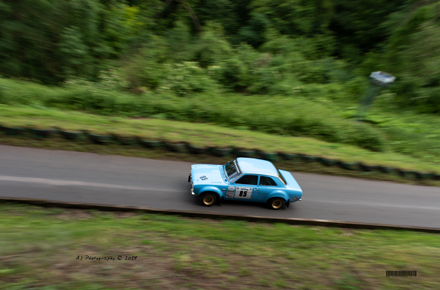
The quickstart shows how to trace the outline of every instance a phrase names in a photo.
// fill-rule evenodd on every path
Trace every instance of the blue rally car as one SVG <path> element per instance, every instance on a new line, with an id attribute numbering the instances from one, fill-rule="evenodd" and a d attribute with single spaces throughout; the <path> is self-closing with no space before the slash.
<path id="1" fill-rule="evenodd" d="M 287 171 L 279 170 L 269 161 L 251 158 L 242 158 L 240 157 L 223 165 L 197 164 L 191 166 L 191 172 L 188 178 L 188 182 L 191 182 L 191 191 L 192 195 L 199 196 L 202 204 L 206 206 L 210 206 L 219 201 L 224 200 L 240 200 L 256 202 L 264 202 L 271 208 L 276 210 L 295 202 L 301 200 L 303 192 L 301 188 L 293 176 Z"/>

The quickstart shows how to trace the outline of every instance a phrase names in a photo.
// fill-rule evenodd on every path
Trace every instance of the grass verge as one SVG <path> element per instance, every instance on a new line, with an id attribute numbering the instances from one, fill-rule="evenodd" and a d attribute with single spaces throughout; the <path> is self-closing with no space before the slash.
<path id="1" fill-rule="evenodd" d="M 3 282 L 0 289 L 16 290 L 20 289 L 51 290 L 68 289 L 279 289 L 440 289 L 439 263 L 440 251 L 437 234 L 384 230 L 352 230 L 348 229 L 257 223 L 189 218 L 156 214 L 132 213 L 119 213 L 90 210 L 48 208 L 8 203 L 1 203 L 0 208 L 0 278 Z M 385 271 L 415 270 L 419 276 L 413 278 L 385 278 Z M 90 257 L 111 257 L 115 260 L 91 260 Z M 138 257 L 129 260 L 124 257 Z"/>
<path id="2" fill-rule="evenodd" d="M 245 129 L 277 135 L 313 138 L 333 143 L 348 144 L 373 151 L 386 152 L 393 152 L 413 157 L 421 161 L 440 163 L 440 117 L 435 115 L 417 114 L 411 111 L 405 111 L 395 106 L 393 94 L 386 90 L 382 92 L 368 112 L 366 122 L 357 122 L 352 118 L 357 115 L 358 103 L 352 97 L 340 95 L 341 91 L 330 85 L 322 85 L 302 88 L 298 87 L 293 95 L 271 96 L 247 96 L 240 94 L 196 93 L 181 98 L 170 93 L 146 93 L 142 95 L 134 95 L 110 89 L 103 90 L 103 84 L 73 85 L 62 87 L 48 87 L 29 82 L 0 78 L 0 103 L 13 106 L 24 105 L 39 108 L 80 111 L 103 116 L 138 117 L 152 117 L 185 122 L 206 123 L 214 123 L 225 127 Z"/>
<path id="3" fill-rule="evenodd" d="M 116 117 L 105 117 L 76 112 L 55 110 L 51 109 L 41 110 L 25 107 L 10 107 L 0 106 L 0 124 L 15 126 L 46 128 L 57 126 L 67 130 L 77 130 L 86 129 L 96 133 L 114 133 L 125 136 L 140 136 L 145 139 L 167 141 L 186 141 L 198 146 L 219 146 L 223 147 L 234 146 L 249 149 L 258 149 L 268 152 L 282 151 L 288 153 L 300 153 L 338 159 L 349 162 L 359 161 L 367 164 L 389 166 L 411 170 L 440 172 L 437 164 L 424 162 L 411 157 L 394 153 L 377 153 L 351 146 L 329 143 L 310 138 L 277 136 L 251 131 L 230 129 L 207 124 L 190 123 L 156 119 L 132 119 Z M 81 141 L 75 142 L 65 140 L 59 137 L 37 140 L 27 137 L 0 135 L 0 144 L 41 148 L 70 150 L 164 159 L 182 160 L 198 162 L 224 163 L 231 157 L 221 158 L 204 155 L 193 155 L 182 153 L 173 153 L 158 149 L 149 150 L 134 146 L 112 145 L 96 145 Z M 335 167 L 327 167 L 317 163 L 308 163 L 289 161 L 276 161 L 277 165 L 288 170 L 348 176 L 364 178 L 431 185 L 440 185 L 439 181 L 417 181 L 410 179 L 405 179 L 395 175 L 370 172 L 349 171 Z"/>

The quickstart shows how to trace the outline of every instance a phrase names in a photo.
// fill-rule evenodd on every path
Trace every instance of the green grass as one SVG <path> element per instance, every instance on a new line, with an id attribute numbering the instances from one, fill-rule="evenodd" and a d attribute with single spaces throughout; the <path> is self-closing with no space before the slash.
<path id="1" fill-rule="evenodd" d="M 2 203 L 0 207 L 0 274 L 2 282 L 0 289 L 169 289 L 407 289 L 436 289 L 440 287 L 439 265 L 440 247 L 438 234 L 418 233 L 409 231 L 363 230 L 258 223 L 188 218 L 155 214 L 117 213 L 83 210 L 54 209 Z M 385 278 L 386 270 L 417 270 L 419 275 L 415 278 Z M 112 257 L 116 260 L 101 261 L 86 260 L 86 255 L 93 257 Z M 138 256 L 135 260 L 124 260 L 128 257 Z M 82 260 L 75 259 L 82 255 Z"/>
<path id="2" fill-rule="evenodd" d="M 185 141 L 197 146 L 212 146 L 229 147 L 233 146 L 250 149 L 258 149 L 268 152 L 300 153 L 344 160 L 348 162 L 362 162 L 366 164 L 389 166 L 426 172 L 427 171 L 440 172 L 439 166 L 435 163 L 422 161 L 413 157 L 390 152 L 386 153 L 374 152 L 349 145 L 338 144 L 321 141 L 314 138 L 281 136 L 246 130 L 240 130 L 222 127 L 212 124 L 205 124 L 146 118 L 139 119 L 116 117 L 101 116 L 72 111 L 64 111 L 53 109 L 38 109 L 27 107 L 18 107 L 0 106 L 0 124 L 12 126 L 31 126 L 39 128 L 49 128 L 57 126 L 67 130 L 78 130 L 87 129 L 93 132 L 102 134 L 113 133 L 125 136 L 140 136 L 145 139 L 154 140 L 175 141 L 173 142 Z"/>
<path id="3" fill-rule="evenodd" d="M 98 86 L 48 87 L 33 83 L 0 78 L 0 104 L 32 106 L 36 108 L 54 108 L 81 111 L 99 115 L 108 115 L 124 117 L 148 117 L 198 123 L 210 123 L 229 128 L 247 129 L 274 135 L 308 137 L 333 143 L 352 145 L 373 151 L 393 152 L 414 157 L 427 162 L 440 162 L 440 116 L 417 114 L 400 110 L 393 105 L 393 95 L 386 90 L 379 96 L 367 116 L 367 123 L 356 122 L 351 118 L 356 114 L 358 104 L 347 96 L 338 96 L 341 92 L 337 90 L 323 94 L 320 89 L 315 92 L 301 89 L 292 96 L 250 96 L 235 94 L 195 94 L 184 97 L 178 97 L 168 94 L 147 93 L 142 95 L 131 95 L 124 92 L 105 90 Z"/>

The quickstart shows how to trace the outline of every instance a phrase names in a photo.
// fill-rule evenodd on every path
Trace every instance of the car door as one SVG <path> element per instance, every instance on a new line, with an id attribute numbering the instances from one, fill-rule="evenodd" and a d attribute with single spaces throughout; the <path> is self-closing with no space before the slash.
<path id="1" fill-rule="evenodd" d="M 229 196 L 234 200 L 256 201 L 258 198 L 258 175 L 246 174 L 238 179 L 234 184 L 234 186 L 230 186 L 228 189 Z"/>
<path id="2" fill-rule="evenodd" d="M 265 176 L 261 175 L 259 179 L 258 188 L 259 195 L 258 196 L 258 201 L 262 201 L 262 202 L 266 201 L 269 194 L 279 188 L 276 181 L 275 181 L 273 177 Z"/>

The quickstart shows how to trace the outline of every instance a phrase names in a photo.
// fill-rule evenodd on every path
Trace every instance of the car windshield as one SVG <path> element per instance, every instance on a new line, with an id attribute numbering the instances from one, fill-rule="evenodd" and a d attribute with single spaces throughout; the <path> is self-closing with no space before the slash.
<path id="1" fill-rule="evenodd" d="M 230 181 L 236 178 L 240 173 L 240 171 L 235 161 L 235 160 L 231 161 L 230 161 L 224 165 L 224 168 L 227 175 Z"/>

